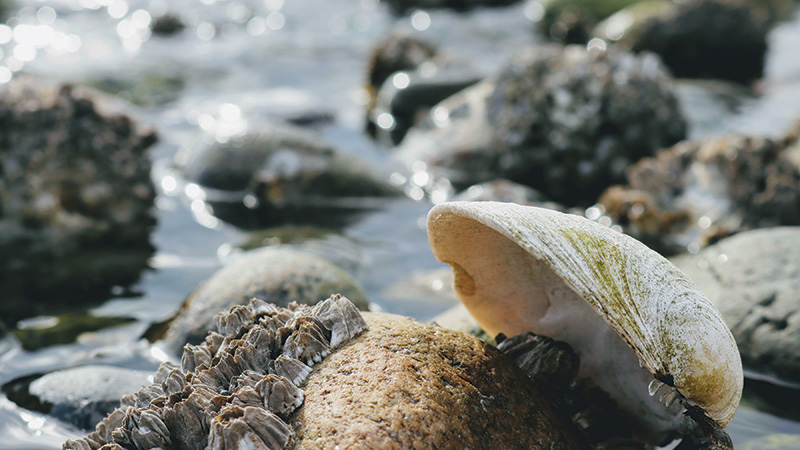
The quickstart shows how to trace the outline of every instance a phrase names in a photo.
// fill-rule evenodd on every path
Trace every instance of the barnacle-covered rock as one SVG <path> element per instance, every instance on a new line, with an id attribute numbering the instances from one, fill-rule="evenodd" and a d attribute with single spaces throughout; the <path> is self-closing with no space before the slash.
<path id="1" fill-rule="evenodd" d="M 496 75 L 441 102 L 427 119 L 409 131 L 397 150 L 396 157 L 415 171 L 423 167 L 429 176 L 425 180 L 446 178 L 457 188 L 502 177 L 537 189 L 554 201 L 572 205 L 594 201 L 598 191 L 623 180 L 626 167 L 634 162 L 684 138 L 686 126 L 673 91 L 672 81 L 655 56 L 613 52 L 593 52 L 577 46 L 549 46 L 522 51 Z"/>
<path id="2" fill-rule="evenodd" d="M 141 128 L 128 116 L 117 112 L 97 94 L 67 85 L 59 86 L 24 78 L 17 78 L 0 89 L 0 237 L 0 283 L 3 287 L 3 300 L 0 304 L 0 320 L 14 325 L 20 318 L 43 312 L 53 314 L 52 306 L 101 298 L 115 285 L 129 285 L 137 280 L 153 250 L 148 237 L 155 223 L 152 209 L 155 192 L 150 176 L 150 163 L 146 151 L 156 140 L 155 132 Z"/>
<path id="3" fill-rule="evenodd" d="M 186 299 L 180 311 L 166 326 L 162 343 L 172 353 L 178 354 L 186 343 L 195 344 L 201 343 L 214 324 L 213 319 L 216 313 L 227 309 L 234 305 L 249 305 L 250 311 L 237 310 L 244 317 L 251 313 L 263 322 L 275 322 L 265 328 L 277 330 L 288 318 L 276 307 L 285 307 L 292 301 L 315 303 L 329 296 L 331 292 L 339 292 L 354 303 L 361 310 L 367 310 L 367 302 L 363 293 L 350 275 L 336 265 L 324 258 L 304 252 L 285 247 L 268 247 L 248 252 L 217 272 Z M 266 300 L 273 306 L 263 302 L 250 304 L 254 297 Z M 217 323 L 217 327 L 234 327 L 238 324 Z M 227 321 L 239 320 L 236 316 L 223 319 Z"/>
<path id="4" fill-rule="evenodd" d="M 96 449 L 105 444 L 119 444 L 129 450 L 172 449 L 235 449 L 248 444 L 252 448 L 277 449 L 284 447 L 292 433 L 285 421 L 302 403 L 304 395 L 300 387 L 313 370 L 308 366 L 318 363 L 334 349 L 345 344 L 368 327 L 355 306 L 342 296 L 334 295 L 314 308 L 293 303 L 287 308 L 279 308 L 254 298 L 245 306 L 237 305 L 217 315 L 214 320 L 218 332 L 211 331 L 203 343 L 185 346 L 180 369 L 171 363 L 164 363 L 156 373 L 153 384 L 144 387 L 137 393 L 123 398 L 122 406 L 97 425 L 96 431 L 84 439 L 65 443 L 64 449 Z M 329 343 L 335 329 L 337 339 L 335 346 Z"/>
<path id="5" fill-rule="evenodd" d="M 653 248 L 665 254 L 683 253 L 687 249 L 695 251 L 724 237 L 749 229 L 785 225 L 800 225 L 800 166 L 794 160 L 792 147 L 797 145 L 796 130 L 781 139 L 740 136 L 731 136 L 684 142 L 660 151 L 653 157 L 641 160 L 629 169 L 627 175 L 629 185 L 610 188 L 600 197 L 592 218 L 597 219 L 605 215 L 621 226 L 623 230 Z"/>

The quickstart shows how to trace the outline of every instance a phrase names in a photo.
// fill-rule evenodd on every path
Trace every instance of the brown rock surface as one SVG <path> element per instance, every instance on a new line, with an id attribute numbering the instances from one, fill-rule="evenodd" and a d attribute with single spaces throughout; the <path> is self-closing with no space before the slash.
<path id="1" fill-rule="evenodd" d="M 367 448 L 372 449 L 520 449 L 581 448 L 573 427 L 558 418 L 527 376 L 494 348 L 476 338 L 393 315 L 365 313 L 370 329 L 331 355 L 315 367 L 304 388 L 306 395 L 305 403 L 291 419 L 296 435 L 295 449 Z"/>

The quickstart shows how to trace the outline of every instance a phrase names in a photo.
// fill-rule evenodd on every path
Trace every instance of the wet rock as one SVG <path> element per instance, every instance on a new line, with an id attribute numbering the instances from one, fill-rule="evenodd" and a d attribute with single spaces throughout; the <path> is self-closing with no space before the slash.
<path id="1" fill-rule="evenodd" d="M 501 177 L 533 187 L 555 201 L 571 205 L 593 201 L 596 193 L 624 177 L 624 171 L 629 164 L 683 138 L 686 130 L 669 78 L 653 55 L 633 56 L 629 54 L 594 52 L 575 46 L 564 47 L 553 46 L 523 51 L 499 74 L 443 101 L 422 124 L 410 130 L 397 151 L 397 158 L 412 167 L 419 161 L 437 177 L 447 178 L 458 188 Z"/>
<path id="2" fill-rule="evenodd" d="M 623 8 L 642 0 L 539 0 L 542 7 L 542 19 L 538 22 L 538 27 L 541 33 L 556 41 L 567 43 L 581 44 L 589 40 L 591 31 L 595 24 Z"/>
<path id="3" fill-rule="evenodd" d="M 506 6 L 515 3 L 520 0 L 384 0 L 395 14 L 403 14 L 415 9 L 428 9 L 443 8 L 452 9 L 458 11 L 464 11 L 479 7 L 497 7 Z"/>
<path id="4" fill-rule="evenodd" d="M 370 96 L 374 97 L 380 88 L 391 75 L 400 71 L 413 71 L 426 62 L 430 62 L 439 54 L 435 46 L 418 38 L 399 33 L 391 33 L 385 39 L 381 41 L 372 49 L 368 64 L 368 88 Z"/>
<path id="5" fill-rule="evenodd" d="M 19 406 L 48 414 L 82 429 L 93 429 L 95 425 L 120 405 L 120 398 L 137 391 L 143 386 L 151 382 L 151 373 L 108 366 L 84 366 L 56 371 L 39 377 L 31 381 L 30 377 L 19 383 L 13 382 L 3 388 L 11 400 L 16 402 Z"/>
<path id="6" fill-rule="evenodd" d="M 800 286 L 800 227 L 780 227 L 746 232 L 726 239 L 694 255 L 687 255 L 674 258 L 673 262 L 693 280 L 715 305 L 732 331 L 737 342 L 744 366 L 752 371 L 772 376 L 795 384 L 800 383 Z"/>
<path id="7" fill-rule="evenodd" d="M 674 254 L 690 249 L 699 249 L 726 236 L 750 229 L 781 225 L 800 225 L 800 167 L 791 159 L 795 134 L 791 133 L 787 137 L 777 140 L 765 138 L 734 136 L 684 142 L 659 152 L 655 157 L 642 160 L 628 170 L 629 186 L 611 188 L 600 197 L 593 219 L 607 215 L 625 231 L 656 250 L 666 254 Z"/>
<path id="8" fill-rule="evenodd" d="M 555 415 L 530 379 L 496 350 L 474 338 L 392 315 L 366 313 L 364 317 L 342 296 L 334 296 L 314 307 L 292 305 L 286 310 L 254 299 L 247 307 L 237 306 L 218 315 L 215 331 L 199 347 L 187 346 L 181 368 L 165 363 L 155 375 L 154 383 L 122 399 L 122 406 L 102 421 L 88 437 L 64 443 L 64 450 L 116 444 L 132 450 L 180 443 L 180 448 L 235 449 L 244 439 L 253 448 L 351 448 L 355 444 L 366 447 L 429 448 L 581 448 L 576 430 Z M 329 344 L 330 356 L 317 352 L 304 363 L 287 354 L 295 352 L 292 342 Z M 195 366 L 185 357 L 202 348 L 212 359 Z"/>
<path id="9" fill-rule="evenodd" d="M 363 212 L 380 207 L 387 196 L 399 195 L 399 191 L 386 181 L 364 162 L 329 145 L 303 129 L 286 125 L 269 124 L 261 126 L 251 125 L 251 131 L 240 137 L 231 137 L 225 144 L 216 141 L 184 149 L 176 155 L 174 166 L 186 182 L 195 183 L 204 189 L 203 196 L 212 213 L 222 219 L 241 227 L 256 227 L 291 222 L 322 222 L 328 225 L 352 220 L 354 213 Z"/>
<path id="10" fill-rule="evenodd" d="M 769 21 L 766 14 L 760 14 L 755 2 L 731 0 L 694 0 L 686 2 L 663 1 L 654 4 L 645 3 L 634 6 L 632 11 L 624 10 L 611 18 L 599 27 L 601 36 L 610 39 L 619 39 L 618 43 L 622 48 L 636 52 L 649 51 L 658 54 L 676 77 L 699 78 L 723 78 L 745 83 L 762 77 L 767 46 L 766 34 L 769 28 Z"/>
<path id="11" fill-rule="evenodd" d="M 304 388 L 306 395 L 304 406 L 292 417 L 291 423 L 296 429 L 296 449 L 310 449 L 361 446 L 368 448 L 525 448 L 578 448 L 580 444 L 570 426 L 561 422 L 552 412 L 546 402 L 533 400 L 542 396 L 532 382 L 509 360 L 481 341 L 459 333 L 421 324 L 410 319 L 381 314 L 367 314 L 366 318 L 370 330 L 330 356 L 313 371 Z"/>
<path id="12" fill-rule="evenodd" d="M 421 120 L 434 105 L 456 93 L 480 81 L 482 77 L 467 69 L 437 66 L 431 63 L 423 69 L 411 72 L 397 72 L 384 83 L 377 95 L 374 107 L 369 113 L 369 118 L 377 140 L 389 146 L 397 145 L 405 135 L 409 128 Z"/>
<path id="13" fill-rule="evenodd" d="M 47 301 L 66 303 L 96 299 L 106 296 L 113 285 L 128 285 L 137 280 L 152 252 L 148 237 L 155 223 L 152 208 L 155 192 L 150 177 L 150 163 L 146 150 L 156 139 L 155 134 L 137 126 L 129 116 L 110 111 L 111 105 L 100 101 L 99 95 L 68 86 L 54 86 L 28 79 L 17 79 L 0 91 L 0 213 L 0 282 L 3 287 L 3 320 L 12 324 L 19 318 L 32 314 Z"/>
<path id="14" fill-rule="evenodd" d="M 181 31 L 186 27 L 182 20 L 178 16 L 170 14 L 165 14 L 155 18 L 150 25 L 151 30 L 154 34 L 167 36 L 175 34 Z"/>
<path id="15" fill-rule="evenodd" d="M 452 198 L 451 201 L 490 201 L 509 202 L 524 205 L 534 206 L 551 209 L 563 212 L 568 212 L 580 214 L 583 212 L 577 209 L 570 209 L 560 204 L 550 201 L 545 195 L 538 191 L 529 187 L 503 179 L 498 179 L 492 181 L 478 184 L 471 186 Z"/>
<path id="16" fill-rule="evenodd" d="M 197 344 L 204 339 L 208 330 L 212 327 L 214 314 L 235 305 L 246 305 L 253 297 L 262 298 L 283 308 L 293 301 L 313 304 L 328 297 L 330 292 L 340 292 L 363 310 L 367 309 L 367 302 L 361 290 L 349 275 L 335 265 L 321 257 L 284 247 L 269 247 L 249 252 L 217 272 L 186 299 L 180 311 L 169 323 L 163 341 L 164 345 L 177 355 L 186 343 Z"/>
<path id="17" fill-rule="evenodd" d="M 748 450 L 792 450 L 800 448 L 800 434 L 772 434 L 760 438 L 747 441 L 742 445 L 737 445 L 737 449 Z"/>
<path id="18" fill-rule="evenodd" d="M 136 321 L 129 317 L 113 317 L 105 316 L 101 317 L 95 316 L 87 311 L 82 311 L 78 313 L 70 313 L 57 316 L 47 316 L 21 320 L 13 331 L 23 349 L 30 351 L 36 350 L 50 346 L 72 343 L 83 333 L 124 325 Z"/>

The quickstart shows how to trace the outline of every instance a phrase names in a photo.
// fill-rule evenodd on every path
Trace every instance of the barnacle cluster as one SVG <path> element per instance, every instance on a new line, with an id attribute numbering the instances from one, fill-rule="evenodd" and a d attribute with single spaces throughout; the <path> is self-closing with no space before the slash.
<path id="1" fill-rule="evenodd" d="M 143 387 L 139 392 L 123 397 L 120 407 L 98 424 L 95 431 L 85 438 L 64 443 L 63 450 L 141 450 L 160 448 L 164 450 L 199 449 L 218 450 L 239 448 L 258 449 L 282 449 L 289 443 L 293 434 L 286 420 L 303 403 L 304 393 L 300 387 L 311 372 L 311 367 L 334 350 L 368 328 L 357 308 L 347 299 L 337 294 L 313 307 L 291 303 L 288 308 L 280 308 L 253 298 L 247 306 L 236 306 L 215 316 L 215 327 L 200 345 L 185 345 L 180 367 L 166 361 L 158 370 L 151 385 Z"/>

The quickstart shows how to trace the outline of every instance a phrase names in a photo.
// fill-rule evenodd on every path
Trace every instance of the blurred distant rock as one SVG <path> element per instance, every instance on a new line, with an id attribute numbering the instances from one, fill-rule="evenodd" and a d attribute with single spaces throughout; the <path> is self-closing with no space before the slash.
<path id="1" fill-rule="evenodd" d="M 515 3 L 520 0 L 383 0 L 395 14 L 402 14 L 411 10 L 418 9 L 449 8 L 458 11 L 465 11 L 473 8 L 482 7 L 493 7 L 506 6 Z"/>
<path id="2" fill-rule="evenodd" d="M 400 194 L 399 190 L 392 186 L 369 164 L 330 145 L 306 129 L 282 124 L 250 124 L 252 132 L 221 142 L 216 140 L 185 148 L 175 156 L 174 166 L 187 182 L 195 183 L 205 190 L 203 197 L 216 217 L 238 226 L 248 228 L 287 223 L 323 223 L 329 226 L 348 221 L 355 214 L 380 207 L 386 197 Z"/>
<path id="3" fill-rule="evenodd" d="M 797 154 L 800 143 L 800 122 L 794 130 L 779 140 L 756 137 L 733 136 L 682 142 L 634 165 L 628 171 L 629 186 L 609 188 L 600 198 L 596 215 L 606 214 L 625 231 L 658 251 L 668 254 L 680 253 L 690 249 L 699 249 L 722 238 L 745 230 L 782 225 L 800 225 L 800 159 Z"/>
<path id="4" fill-rule="evenodd" d="M 539 0 L 543 10 L 543 16 L 538 25 L 541 33 L 558 42 L 579 44 L 588 41 L 591 31 L 595 24 L 623 8 L 642 0 Z"/>
<path id="5" fill-rule="evenodd" d="M 175 34 L 183 30 L 185 26 L 182 20 L 178 16 L 170 14 L 164 14 L 154 19 L 151 23 L 151 31 L 155 34 L 167 36 Z"/>
<path id="6" fill-rule="evenodd" d="M 0 283 L 2 287 L 2 319 L 12 324 L 20 318 L 48 308 L 45 304 L 85 301 L 105 296 L 114 285 L 127 285 L 137 280 L 152 252 L 148 237 L 155 224 L 152 208 L 155 192 L 150 177 L 150 163 L 146 149 L 157 139 L 154 132 L 141 129 L 127 115 L 104 111 L 98 96 L 69 86 L 54 86 L 31 80 L 17 79 L 0 90 L 0 255 Z"/>
<path id="7" fill-rule="evenodd" d="M 588 50 L 579 46 L 532 48 L 520 53 L 499 74 L 456 94 L 434 107 L 422 123 L 411 129 L 397 150 L 396 157 L 411 167 L 424 167 L 436 177 L 445 177 L 458 189 L 480 182 L 501 177 L 533 187 L 555 201 L 570 206 L 592 202 L 601 190 L 624 179 L 625 169 L 634 162 L 684 138 L 686 125 L 674 94 L 672 81 L 655 56 Z"/>
<path id="8" fill-rule="evenodd" d="M 762 77 L 767 46 L 766 36 L 770 23 L 769 13 L 755 2 L 742 0 L 694 0 L 683 2 L 660 0 L 639 3 L 612 16 L 598 27 L 597 33 L 605 39 L 616 40 L 621 48 L 637 52 L 648 51 L 658 54 L 676 77 L 701 78 L 720 78 L 743 82 L 748 82 Z"/>

